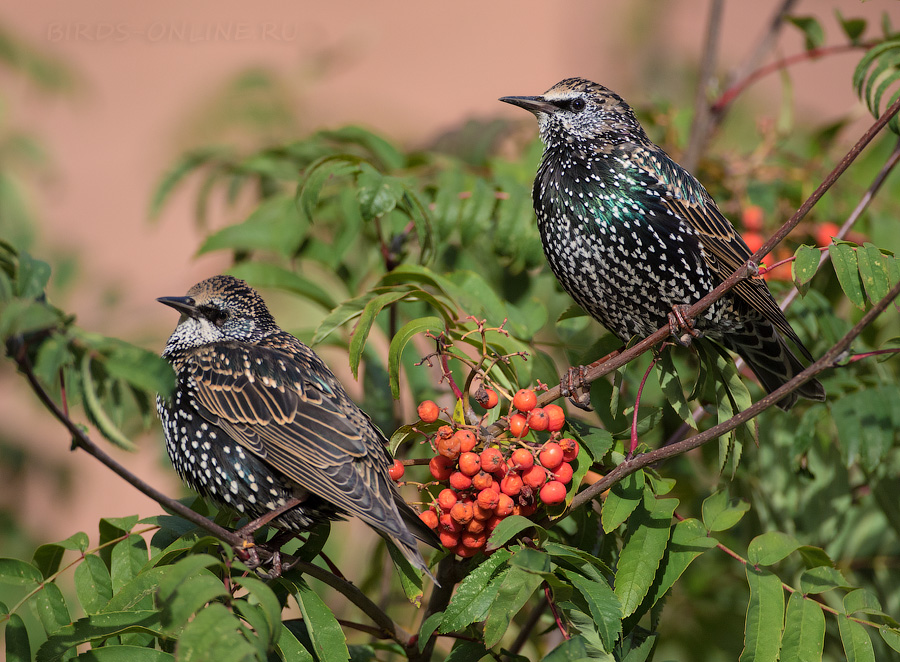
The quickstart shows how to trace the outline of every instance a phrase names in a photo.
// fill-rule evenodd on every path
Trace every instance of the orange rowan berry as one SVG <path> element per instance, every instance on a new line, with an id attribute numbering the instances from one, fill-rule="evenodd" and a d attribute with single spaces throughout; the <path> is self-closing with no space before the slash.
<path id="1" fill-rule="evenodd" d="M 522 473 L 522 479 L 525 485 L 533 489 L 536 489 L 543 485 L 547 478 L 547 473 L 541 466 L 535 465 Z"/>
<path id="2" fill-rule="evenodd" d="M 548 415 L 549 421 L 547 431 L 554 432 L 561 430 L 565 423 L 565 412 L 559 405 L 553 404 L 549 404 L 543 407 L 544 412 Z"/>
<path id="3" fill-rule="evenodd" d="M 522 478 L 516 473 L 510 473 L 504 477 L 500 484 L 501 492 L 509 496 L 515 496 L 521 492 L 523 485 Z"/>
<path id="4" fill-rule="evenodd" d="M 512 468 L 523 471 L 530 469 L 534 464 L 534 455 L 529 449 L 521 448 L 514 451 L 511 456 L 511 460 Z"/>
<path id="5" fill-rule="evenodd" d="M 477 499 L 477 503 L 482 509 L 493 511 L 499 502 L 499 495 L 492 489 L 488 488 L 479 492 Z"/>
<path id="6" fill-rule="evenodd" d="M 453 471 L 453 461 L 441 455 L 437 455 L 429 460 L 429 469 L 432 476 L 439 481 L 444 481 L 448 480 Z"/>
<path id="7" fill-rule="evenodd" d="M 537 431 L 542 431 L 547 430 L 549 423 L 549 417 L 546 413 L 543 408 L 538 408 L 536 407 L 530 411 L 527 418 L 527 422 L 530 429 Z"/>
<path id="8" fill-rule="evenodd" d="M 530 389 L 520 389 L 515 395 L 513 399 L 513 406 L 521 412 L 527 412 L 531 410 L 535 407 L 537 399 L 535 392 Z"/>
<path id="9" fill-rule="evenodd" d="M 460 454 L 458 461 L 460 472 L 467 476 L 471 477 L 477 475 L 481 470 L 481 459 L 478 453 L 471 452 L 464 452 Z"/>
<path id="10" fill-rule="evenodd" d="M 563 459 L 568 462 L 570 462 L 575 459 L 578 455 L 580 447 L 577 441 L 571 438 L 563 438 L 558 442 L 563 452 Z"/>
<path id="11" fill-rule="evenodd" d="M 458 497 L 455 491 L 446 487 L 438 494 L 437 501 L 439 507 L 444 511 L 448 511 L 458 502 Z"/>
<path id="12" fill-rule="evenodd" d="M 451 474 L 449 478 L 449 482 L 452 487 L 458 490 L 464 490 L 471 487 L 472 479 L 459 471 L 456 471 Z"/>
<path id="13" fill-rule="evenodd" d="M 496 448 L 491 447 L 483 450 L 480 456 L 481 460 L 481 468 L 486 472 L 490 473 L 496 470 L 503 463 L 503 457 L 501 452 Z"/>
<path id="14" fill-rule="evenodd" d="M 399 481 L 403 476 L 405 472 L 405 468 L 403 464 L 400 460 L 394 460 L 393 465 L 389 469 L 389 476 L 395 481 Z"/>
<path id="15" fill-rule="evenodd" d="M 461 525 L 465 525 L 473 519 L 473 507 L 471 502 L 458 501 L 450 510 L 450 516 Z"/>
<path id="16" fill-rule="evenodd" d="M 539 459 L 542 466 L 548 469 L 553 470 L 557 468 L 563 461 L 563 451 L 559 444 L 555 442 L 548 442 L 543 447 L 539 455 Z"/>
<path id="17" fill-rule="evenodd" d="M 460 444 L 459 439 L 454 436 L 449 437 L 443 437 L 438 440 L 437 445 L 437 453 L 451 460 L 456 460 L 460 454 Z"/>
<path id="18" fill-rule="evenodd" d="M 514 503 L 513 499 L 508 495 L 501 493 L 498 498 L 498 502 L 496 507 L 494 510 L 495 515 L 501 518 L 509 515 L 513 512 Z"/>
<path id="19" fill-rule="evenodd" d="M 419 516 L 423 523 L 431 529 L 436 529 L 438 525 L 438 517 L 435 511 L 431 509 L 425 511 L 420 513 Z"/>
<path id="20" fill-rule="evenodd" d="M 456 548 L 459 543 L 459 534 L 443 531 L 439 533 L 440 540 L 442 545 L 448 549 L 452 549 Z"/>
<path id="21" fill-rule="evenodd" d="M 573 470 L 571 464 L 564 462 L 552 472 L 555 480 L 567 486 L 571 482 L 573 475 Z"/>
<path id="22" fill-rule="evenodd" d="M 548 505 L 553 505 L 561 503 L 565 501 L 566 489 L 564 484 L 555 480 L 553 480 L 546 483 L 541 489 L 539 494 L 541 501 Z"/>
<path id="23" fill-rule="evenodd" d="M 473 450 L 477 443 L 476 435 L 470 430 L 465 429 L 457 430 L 454 436 L 459 439 L 461 452 L 469 452 Z"/>
<path id="24" fill-rule="evenodd" d="M 509 430 L 512 435 L 519 438 L 523 437 L 528 432 L 527 420 L 525 416 L 517 413 L 510 416 L 509 423 Z"/>
<path id="25" fill-rule="evenodd" d="M 419 417 L 423 422 L 430 423 L 437 421 L 440 412 L 438 406 L 432 400 L 425 400 L 418 405 L 417 409 L 417 413 Z"/>

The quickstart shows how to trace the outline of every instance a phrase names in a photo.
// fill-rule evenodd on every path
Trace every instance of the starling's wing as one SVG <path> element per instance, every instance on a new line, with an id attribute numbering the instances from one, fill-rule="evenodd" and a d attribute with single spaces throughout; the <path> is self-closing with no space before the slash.
<path id="1" fill-rule="evenodd" d="M 404 538 L 394 499 L 396 492 L 387 474 L 390 459 L 383 445 L 384 439 L 364 413 L 355 406 L 324 364 L 307 348 L 308 355 L 289 354 L 269 348 L 233 343 L 198 348 L 189 359 L 187 366 L 196 385 L 196 405 L 204 416 L 227 432 L 238 442 L 304 488 L 380 530 Z"/>
<path id="2" fill-rule="evenodd" d="M 714 201 L 702 185 L 689 173 L 673 161 L 662 151 L 642 150 L 640 164 L 650 177 L 656 180 L 654 188 L 659 192 L 661 205 L 696 231 L 710 269 L 723 281 L 751 257 L 752 253 L 735 228 L 721 213 Z M 812 357 L 803 345 L 781 310 L 764 281 L 755 277 L 739 281 L 733 291 L 753 309 L 757 311 L 783 334 L 797 344 L 798 348 L 812 361 Z"/>

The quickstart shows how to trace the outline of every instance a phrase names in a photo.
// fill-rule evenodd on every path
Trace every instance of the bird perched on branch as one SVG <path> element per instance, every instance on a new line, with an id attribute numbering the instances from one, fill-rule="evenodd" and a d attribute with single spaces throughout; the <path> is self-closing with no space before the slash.
<path id="1" fill-rule="evenodd" d="M 534 184 L 533 201 L 544 252 L 559 282 L 581 307 L 623 341 L 649 335 L 667 323 L 683 343 L 702 335 L 741 355 L 767 392 L 773 392 L 804 368 L 784 340 L 789 338 L 806 358 L 813 359 L 783 315 L 763 279 L 745 279 L 690 323 L 680 313 L 704 297 L 753 254 L 703 186 L 648 138 L 627 102 L 607 88 L 582 78 L 568 78 L 541 95 L 504 97 L 499 100 L 524 108 L 536 115 L 545 149 Z M 780 408 L 789 409 L 800 396 L 813 400 L 825 400 L 823 385 L 813 379 L 779 401 Z"/>
<path id="2" fill-rule="evenodd" d="M 398 493 L 387 472 L 392 463 L 384 436 L 352 401 L 328 366 L 308 347 L 278 327 L 260 295 L 243 281 L 223 274 L 200 282 L 181 297 L 162 297 L 157 300 L 182 314 L 162 354 L 175 368 L 177 384 L 170 402 L 158 397 L 157 407 L 164 429 L 168 454 L 181 478 L 198 493 L 254 519 L 279 511 L 272 523 L 279 528 L 300 532 L 323 520 L 355 515 L 396 545 L 411 563 L 430 574 L 417 548 L 416 538 L 436 547 L 440 541 Z"/>

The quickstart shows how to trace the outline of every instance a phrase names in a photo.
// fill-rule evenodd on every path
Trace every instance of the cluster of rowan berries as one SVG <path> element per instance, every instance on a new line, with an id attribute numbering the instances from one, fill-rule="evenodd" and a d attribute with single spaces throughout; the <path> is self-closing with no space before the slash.
<path id="1" fill-rule="evenodd" d="M 423 521 L 438 533 L 443 545 L 461 557 L 471 557 L 484 547 L 490 533 L 506 516 L 513 515 L 531 516 L 541 504 L 552 505 L 563 503 L 574 473 L 571 463 L 579 453 L 579 444 L 573 439 L 559 437 L 566 418 L 562 408 L 553 404 L 540 408 L 536 407 L 536 393 L 530 389 L 522 389 L 515 394 L 512 403 L 515 412 L 508 416 L 509 435 L 494 438 L 487 444 L 478 438 L 475 429 L 442 425 L 431 438 L 434 455 L 428 465 L 432 476 L 438 483 L 448 485 L 438 493 L 431 506 L 420 515 Z M 423 401 L 417 409 L 422 422 L 431 423 L 437 421 L 441 411 L 433 401 Z M 493 389 L 485 389 L 480 402 L 487 410 L 497 406 L 499 399 Z M 542 444 L 523 439 L 529 430 L 550 432 L 550 439 Z M 402 465 L 395 465 L 392 475 L 397 481 L 402 474 Z"/>

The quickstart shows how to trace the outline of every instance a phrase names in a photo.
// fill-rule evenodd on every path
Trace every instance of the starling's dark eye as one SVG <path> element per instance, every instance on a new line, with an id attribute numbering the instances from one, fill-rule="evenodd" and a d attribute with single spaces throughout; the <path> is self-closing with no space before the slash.
<path id="1" fill-rule="evenodd" d="M 577 112 L 580 112 L 585 109 L 586 103 L 584 99 L 579 97 L 572 100 L 569 105 L 570 110 Z"/>
<path id="2" fill-rule="evenodd" d="M 230 316 L 230 314 L 227 310 L 211 306 L 201 307 L 203 314 L 210 322 L 219 327 L 223 326 L 226 321 Z"/>

